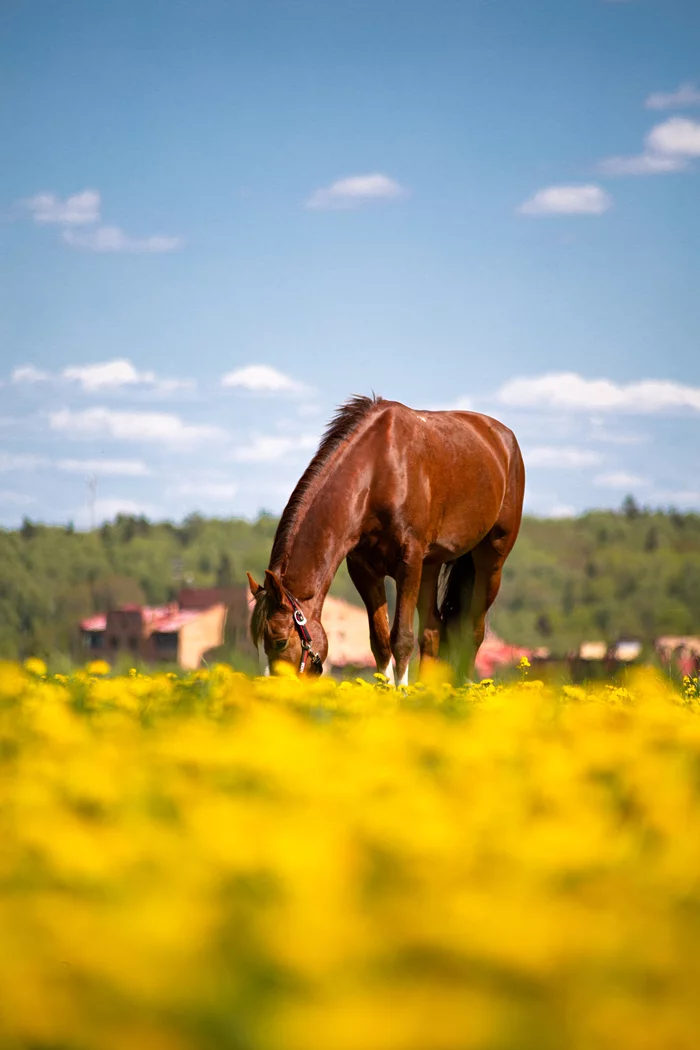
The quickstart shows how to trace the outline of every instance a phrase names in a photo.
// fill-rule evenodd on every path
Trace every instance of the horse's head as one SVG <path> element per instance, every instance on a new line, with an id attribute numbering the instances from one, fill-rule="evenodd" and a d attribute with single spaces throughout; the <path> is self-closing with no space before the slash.
<path id="1" fill-rule="evenodd" d="M 275 665 L 281 663 L 289 664 L 299 672 L 304 654 L 302 639 L 303 632 L 295 622 L 295 610 L 292 603 L 293 596 L 288 596 L 278 574 L 266 569 L 264 585 L 260 585 L 247 573 L 251 592 L 255 600 L 255 606 L 251 620 L 251 631 L 254 642 L 259 650 L 262 646 L 267 657 L 271 671 L 275 673 Z M 322 665 L 327 656 L 328 646 L 326 634 L 320 620 L 309 618 L 303 625 L 310 638 L 311 652 L 307 652 L 304 674 L 317 675 L 322 673 Z M 301 603 L 297 603 L 298 610 L 302 613 Z M 318 660 L 312 658 L 312 654 L 317 656 Z"/>

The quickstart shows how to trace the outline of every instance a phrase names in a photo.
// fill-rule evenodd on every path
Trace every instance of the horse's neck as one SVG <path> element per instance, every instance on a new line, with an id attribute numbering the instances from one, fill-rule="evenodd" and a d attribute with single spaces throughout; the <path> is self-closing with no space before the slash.
<path id="1" fill-rule="evenodd" d="M 343 487 L 343 499 L 334 498 L 329 489 L 330 479 L 328 476 L 316 489 L 291 533 L 286 548 L 282 568 L 285 586 L 299 599 L 312 599 L 314 609 L 320 611 L 331 583 L 341 563 L 348 552 L 357 542 L 359 522 L 353 518 L 357 513 L 357 501 L 352 498 L 351 483 Z"/>

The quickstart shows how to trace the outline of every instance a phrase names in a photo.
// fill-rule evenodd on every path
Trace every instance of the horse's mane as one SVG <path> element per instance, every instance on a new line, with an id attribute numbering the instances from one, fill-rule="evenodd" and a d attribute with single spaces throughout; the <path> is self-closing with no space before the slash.
<path id="1" fill-rule="evenodd" d="M 314 456 L 295 488 L 280 519 L 273 544 L 269 565 L 274 566 L 281 565 L 296 524 L 300 511 L 305 507 L 310 491 L 336 450 L 345 442 L 371 410 L 383 400 L 380 396 L 355 395 L 339 407 L 328 425 Z M 256 645 L 261 640 L 264 627 L 270 608 L 269 594 L 262 588 L 257 595 L 251 621 L 251 632 Z"/>
<path id="2" fill-rule="evenodd" d="M 328 425 L 314 456 L 295 488 L 286 506 L 279 523 L 273 544 L 270 561 L 270 566 L 274 566 L 283 559 L 287 543 L 291 536 L 300 510 L 305 506 L 310 489 L 322 473 L 324 468 L 333 454 L 356 429 L 359 424 L 375 406 L 381 402 L 382 398 L 376 395 L 371 396 L 355 395 L 339 407 Z"/>

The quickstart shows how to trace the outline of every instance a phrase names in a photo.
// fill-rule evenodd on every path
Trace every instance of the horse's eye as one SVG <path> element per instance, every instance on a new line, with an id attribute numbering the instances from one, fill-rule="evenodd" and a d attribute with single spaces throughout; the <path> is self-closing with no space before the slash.
<path id="1" fill-rule="evenodd" d="M 286 649 L 288 645 L 288 639 L 281 639 L 271 642 L 271 648 L 276 651 L 280 652 Z"/>

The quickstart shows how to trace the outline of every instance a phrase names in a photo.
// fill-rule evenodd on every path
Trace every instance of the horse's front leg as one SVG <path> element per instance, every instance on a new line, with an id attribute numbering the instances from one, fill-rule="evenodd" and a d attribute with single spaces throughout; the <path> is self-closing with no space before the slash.
<path id="1" fill-rule="evenodd" d="M 384 578 L 376 575 L 361 561 L 349 555 L 347 559 L 347 565 L 350 577 L 366 606 L 369 624 L 370 645 L 378 671 L 389 678 L 392 653 L 390 639 L 386 592 Z"/>
<path id="2" fill-rule="evenodd" d="M 404 556 L 396 574 L 397 596 L 396 609 L 391 632 L 391 644 L 395 665 L 396 686 L 408 684 L 408 669 L 415 642 L 413 625 L 421 582 L 423 565 L 422 551 L 416 544 L 405 549 Z"/>

